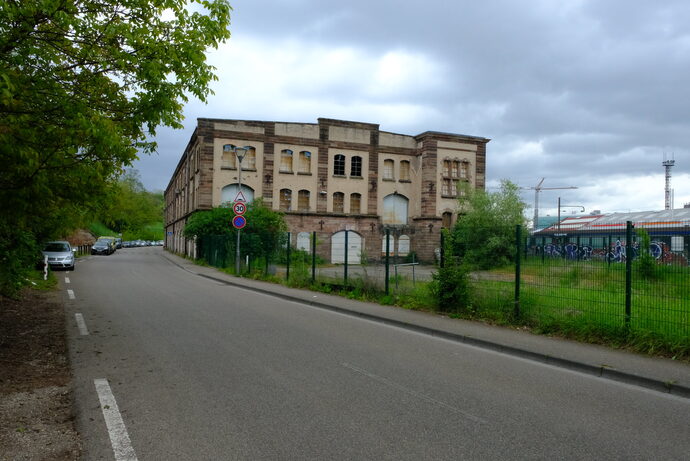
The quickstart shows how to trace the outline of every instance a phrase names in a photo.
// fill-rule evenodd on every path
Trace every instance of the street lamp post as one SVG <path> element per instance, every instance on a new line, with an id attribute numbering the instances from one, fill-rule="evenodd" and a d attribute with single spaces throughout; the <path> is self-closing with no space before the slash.
<path id="1" fill-rule="evenodd" d="M 581 205 L 561 205 L 561 199 L 562 198 L 558 197 L 558 220 L 557 224 L 559 234 L 560 233 L 561 223 L 561 218 L 560 220 L 561 214 L 561 208 L 570 207 L 577 208 L 581 208 L 581 212 L 584 213 L 585 211 L 585 207 Z"/>
<path id="2" fill-rule="evenodd" d="M 242 192 L 242 179 L 241 175 L 242 169 L 242 161 L 247 152 L 249 148 L 247 147 L 238 147 L 234 146 L 233 149 L 234 152 L 238 161 L 238 195 Z M 241 229 L 237 229 L 236 246 L 235 272 L 238 277 L 240 274 L 241 252 L 240 249 L 240 237 Z"/>

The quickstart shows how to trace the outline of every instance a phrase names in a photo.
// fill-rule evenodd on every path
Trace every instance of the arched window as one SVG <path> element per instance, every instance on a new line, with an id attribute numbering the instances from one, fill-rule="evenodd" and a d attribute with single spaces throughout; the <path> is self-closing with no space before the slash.
<path id="1" fill-rule="evenodd" d="M 358 156 L 354 156 L 351 160 L 351 171 L 350 175 L 353 177 L 362 177 L 362 157 Z"/>
<path id="2" fill-rule="evenodd" d="M 391 159 L 385 159 L 384 162 L 383 175 L 383 179 L 388 180 L 393 180 L 394 178 L 394 161 Z"/>
<path id="3" fill-rule="evenodd" d="M 298 210 L 301 211 L 309 211 L 310 209 L 310 191 L 308 190 L 300 190 L 298 193 Z"/>
<path id="4" fill-rule="evenodd" d="M 280 211 L 291 211 L 292 191 L 289 189 L 281 189 L 279 195 L 279 207 Z"/>
<path id="5" fill-rule="evenodd" d="M 452 161 L 451 170 L 451 177 L 454 178 L 458 178 L 459 176 L 459 161 Z"/>
<path id="6" fill-rule="evenodd" d="M 382 224 L 407 224 L 408 214 L 408 205 L 409 201 L 405 196 L 398 194 L 391 194 L 383 198 L 383 209 Z"/>
<path id="7" fill-rule="evenodd" d="M 389 256 L 393 256 L 395 253 L 395 237 L 394 235 L 390 235 L 390 239 L 388 241 L 388 250 Z M 386 235 L 385 234 L 382 238 L 382 242 L 381 253 L 384 257 L 386 255 L 387 241 Z"/>
<path id="8" fill-rule="evenodd" d="M 334 158 L 334 169 L 333 174 L 336 175 L 344 176 L 345 174 L 345 156 L 342 154 L 337 154 Z"/>
<path id="9" fill-rule="evenodd" d="M 236 168 L 236 155 L 234 150 L 235 146 L 231 144 L 227 144 L 223 146 L 223 150 L 221 158 L 221 168 Z"/>
<path id="10" fill-rule="evenodd" d="M 221 192 L 221 203 L 225 204 L 234 202 L 237 197 L 239 190 L 239 184 L 235 183 L 236 184 L 230 184 L 224 187 Z M 254 189 L 244 184 L 242 186 L 242 193 L 247 203 L 252 202 L 254 197 Z"/>
<path id="11" fill-rule="evenodd" d="M 285 149 L 281 151 L 280 167 L 279 171 L 282 172 L 292 173 L 293 169 L 293 151 L 289 149 Z"/>
<path id="12" fill-rule="evenodd" d="M 451 163 L 449 160 L 444 160 L 443 163 L 442 175 L 445 177 L 450 177 Z"/>
<path id="13" fill-rule="evenodd" d="M 442 227 L 447 229 L 451 229 L 450 228 L 452 224 L 452 213 L 450 212 L 444 212 L 442 215 Z"/>
<path id="14" fill-rule="evenodd" d="M 333 212 L 336 213 L 344 213 L 344 193 L 340 192 L 335 192 L 333 195 Z"/>
<path id="15" fill-rule="evenodd" d="M 467 161 L 463 161 L 460 165 L 460 178 L 463 179 L 467 179 L 468 176 L 469 164 Z"/>
<path id="16" fill-rule="evenodd" d="M 299 154 L 299 162 L 298 171 L 301 173 L 311 173 L 311 158 L 312 154 L 308 151 L 301 151 Z"/>
<path id="17" fill-rule="evenodd" d="M 401 256 L 406 256 L 409 254 L 410 250 L 410 240 L 409 236 L 405 235 L 401 235 L 398 240 L 398 255 Z"/>
<path id="18" fill-rule="evenodd" d="M 311 253 L 311 236 L 309 232 L 299 232 L 297 236 L 296 249 L 299 250 L 306 251 L 307 253 Z"/>
<path id="19" fill-rule="evenodd" d="M 357 193 L 352 193 L 350 196 L 350 213 L 353 214 L 360 214 L 361 212 L 361 194 Z"/>
<path id="20" fill-rule="evenodd" d="M 404 160 L 400 162 L 400 175 L 399 179 L 402 181 L 409 181 L 410 179 L 410 162 L 406 160 Z"/>

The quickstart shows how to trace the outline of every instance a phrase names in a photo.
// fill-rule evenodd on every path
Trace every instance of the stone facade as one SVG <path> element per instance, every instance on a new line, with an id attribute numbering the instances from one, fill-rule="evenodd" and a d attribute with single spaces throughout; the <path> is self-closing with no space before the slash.
<path id="1" fill-rule="evenodd" d="M 298 234 L 317 232 L 319 256 L 331 261 L 339 250 L 334 236 L 346 230 L 358 234 L 350 242 L 360 242 L 359 254 L 368 259 L 379 260 L 383 254 L 382 246 L 386 228 L 391 229 L 393 254 L 415 252 L 420 261 L 433 261 L 440 227 L 451 225 L 457 215 L 457 198 L 462 192 L 461 182 L 476 188 L 485 188 L 486 138 L 438 132 L 427 132 L 414 136 L 384 132 L 375 124 L 320 118 L 317 124 L 260 121 L 207 119 L 200 118 L 165 192 L 166 248 L 179 253 L 194 255 L 194 243 L 183 238 L 182 231 L 189 216 L 195 211 L 209 209 L 233 200 L 238 190 L 238 162 L 232 151 L 233 146 L 252 147 L 241 164 L 242 190 L 247 196 L 261 197 L 268 206 L 284 212 L 295 246 Z"/>

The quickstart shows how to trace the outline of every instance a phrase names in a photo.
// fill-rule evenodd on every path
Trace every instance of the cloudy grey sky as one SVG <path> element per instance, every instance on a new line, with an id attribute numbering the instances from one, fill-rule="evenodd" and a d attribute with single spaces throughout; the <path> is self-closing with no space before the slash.
<path id="1" fill-rule="evenodd" d="M 430 129 L 492 138 L 487 148 L 488 187 L 494 187 L 504 178 L 528 188 L 544 177 L 543 187 L 578 186 L 577 190 L 543 191 L 540 196 L 540 215 L 555 214 L 559 195 L 563 203 L 605 212 L 655 210 L 664 208 L 664 155 L 675 160 L 672 182 L 676 209 L 690 201 L 690 3 L 686 0 L 541 0 L 427 1 L 383 0 L 233 0 L 232 39 L 208 55 L 219 76 L 207 105 L 191 100 L 185 110 L 185 130 L 161 129 L 158 134 L 159 153 L 135 163 L 147 189 L 165 189 L 199 117 L 287 121 L 315 123 L 320 116 L 380 124 L 381 130 L 414 135 Z M 535 192 L 524 190 L 525 201 L 532 206 Z"/>

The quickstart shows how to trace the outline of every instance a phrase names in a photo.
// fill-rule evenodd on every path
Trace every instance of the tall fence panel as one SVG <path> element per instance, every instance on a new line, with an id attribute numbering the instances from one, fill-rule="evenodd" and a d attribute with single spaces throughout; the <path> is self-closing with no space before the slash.
<path id="1" fill-rule="evenodd" d="M 588 327 L 616 331 L 626 330 L 642 336 L 661 338 L 668 342 L 688 341 L 690 320 L 690 270 L 688 266 L 688 241 L 690 235 L 685 235 L 690 223 L 674 228 L 650 226 L 646 223 L 608 223 L 609 231 L 584 229 L 576 232 L 561 232 L 550 235 L 535 235 L 525 240 L 527 250 L 523 266 L 521 298 L 523 311 L 534 323 L 545 324 L 553 323 L 566 328 L 575 324 L 582 330 Z"/>

